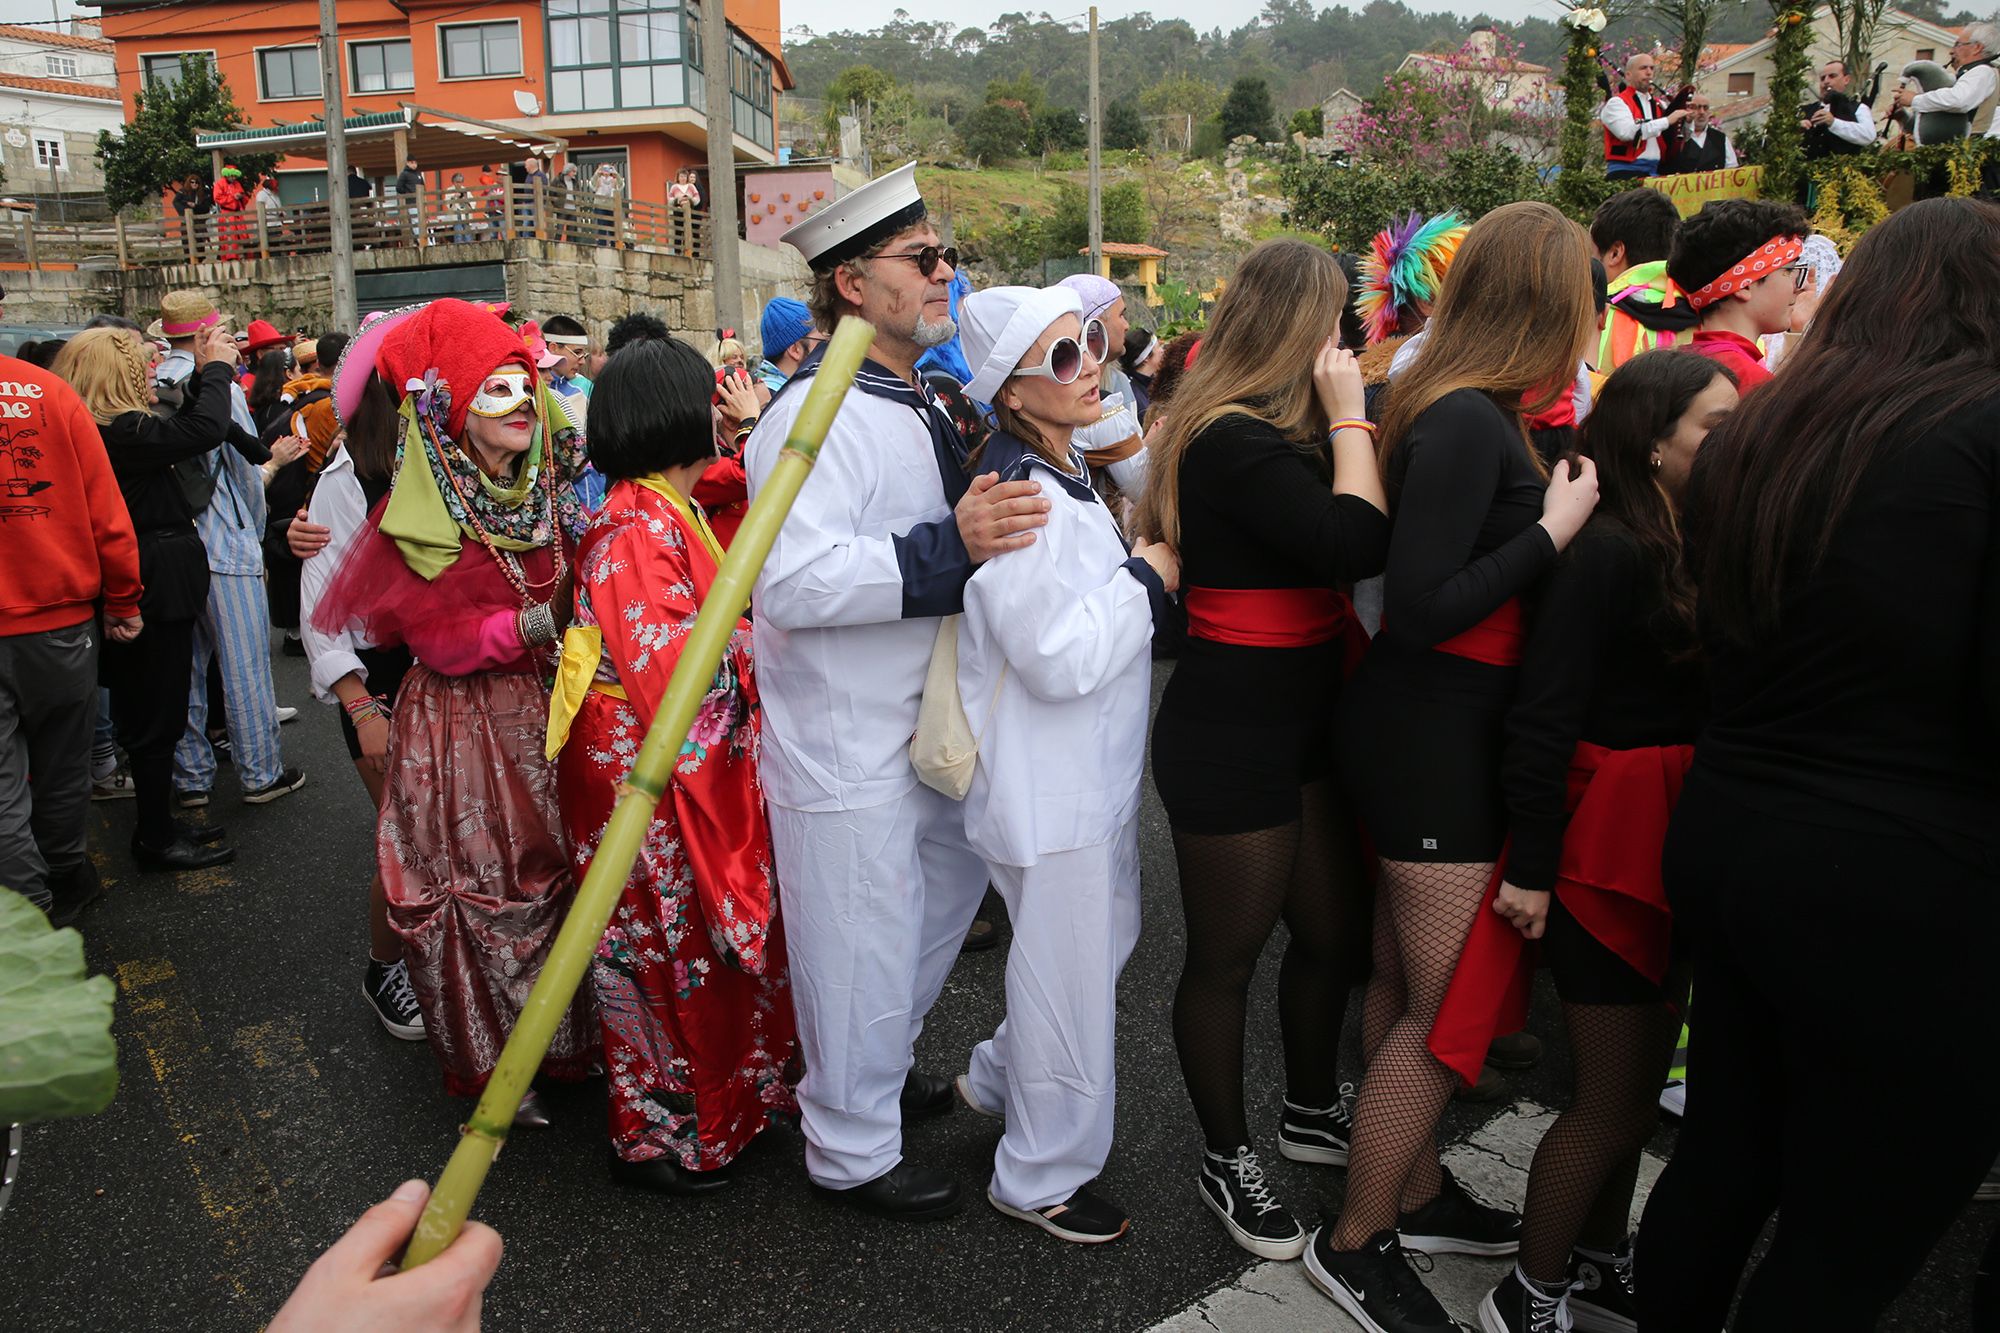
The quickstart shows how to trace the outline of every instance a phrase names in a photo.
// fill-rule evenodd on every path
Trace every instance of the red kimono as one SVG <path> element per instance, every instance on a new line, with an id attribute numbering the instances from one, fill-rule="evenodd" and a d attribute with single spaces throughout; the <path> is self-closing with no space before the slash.
<path id="1" fill-rule="evenodd" d="M 768 831 L 756 764 L 760 724 L 748 621 L 740 621 L 675 767 L 674 775 L 593 964 L 592 981 L 602 1021 L 614 1149 L 626 1161 L 642 1162 L 670 1152 L 688 1170 L 714 1169 L 734 1159 L 777 1113 L 794 1111 L 794 1030 Z M 615 481 L 583 540 L 578 563 L 575 626 L 596 628 L 603 641 L 594 683 L 582 697 L 557 762 L 561 809 L 579 882 L 586 871 L 718 566 L 694 510 L 639 481 Z"/>

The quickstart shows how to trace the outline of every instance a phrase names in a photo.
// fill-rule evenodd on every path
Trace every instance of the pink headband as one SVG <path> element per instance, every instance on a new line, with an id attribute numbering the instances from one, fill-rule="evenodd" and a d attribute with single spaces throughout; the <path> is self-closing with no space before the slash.
<path id="1" fill-rule="evenodd" d="M 1797 237 L 1778 237 L 1764 244 L 1705 285 L 1688 294 L 1689 305 L 1698 312 L 1730 295 L 1786 267 L 1798 258 L 1802 250 L 1802 240 Z"/>
<path id="2" fill-rule="evenodd" d="M 168 337 L 183 337 L 214 325 L 221 321 L 221 312 L 212 310 L 208 315 L 195 322 L 178 321 L 170 323 L 162 322 L 161 331 Z"/>

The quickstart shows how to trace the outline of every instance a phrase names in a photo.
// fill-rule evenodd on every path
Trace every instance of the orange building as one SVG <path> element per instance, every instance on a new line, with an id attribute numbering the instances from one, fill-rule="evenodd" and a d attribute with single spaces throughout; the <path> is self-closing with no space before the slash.
<path id="1" fill-rule="evenodd" d="M 707 134 L 698 0 L 547 0 L 543 3 L 451 0 L 340 0 L 338 12 L 343 109 L 348 116 L 418 105 L 562 139 L 586 180 L 606 160 L 619 168 L 632 199 L 665 203 L 667 186 L 684 166 L 705 171 Z M 140 89 L 180 77 L 183 55 L 208 60 L 221 72 L 252 130 L 324 118 L 316 0 L 183 0 L 98 0 L 104 37 L 116 45 L 118 89 L 129 111 Z M 780 0 L 724 0 L 730 35 L 734 143 L 737 161 L 752 165 L 777 161 L 776 95 L 793 86 L 780 49 Z M 325 196 L 324 163 L 291 155 L 279 166 L 280 195 L 291 203 Z"/>

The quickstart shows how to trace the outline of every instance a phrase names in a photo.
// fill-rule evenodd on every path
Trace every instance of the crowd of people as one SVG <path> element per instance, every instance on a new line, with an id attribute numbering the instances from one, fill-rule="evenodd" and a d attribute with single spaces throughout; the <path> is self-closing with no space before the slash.
<path id="1" fill-rule="evenodd" d="M 612 1179 L 674 1196 L 726 1193 L 737 1156 L 774 1122 L 798 1119 L 810 1187 L 833 1204 L 910 1222 L 957 1212 L 962 1182 L 904 1154 L 903 1122 L 961 1106 L 999 1126 L 987 1201 L 1064 1242 L 1118 1241 L 1132 1220 L 1096 1183 L 1114 1148 L 1118 981 L 1139 936 L 1139 824 L 1155 658 L 1177 659 L 1151 725 L 1150 774 L 1168 816 L 1187 934 L 1171 1027 L 1196 1126 L 1188 1185 L 1244 1251 L 1288 1261 L 1369 1331 L 1455 1329 L 1410 1255 L 1514 1256 L 1477 1312 L 1483 1330 L 1869 1329 L 1974 1192 L 2000 1198 L 2000 1088 L 1975 1053 L 2000 1033 L 2000 987 L 1983 956 L 2000 923 L 2000 784 L 1988 759 L 2000 720 L 2000 207 L 1961 198 L 1913 204 L 1839 256 L 1791 204 L 1725 199 L 1684 221 L 1658 192 L 1616 195 L 1584 229 L 1542 203 L 1394 222 L 1360 258 L 1275 239 L 1245 255 L 1200 331 L 1165 340 L 1135 326 L 1109 279 L 975 289 L 903 167 L 790 230 L 812 290 L 763 309 L 757 358 L 732 329 L 699 350 L 644 312 L 617 321 L 601 349 L 579 319 L 437 299 L 302 343 L 257 320 L 243 335 L 200 293 L 170 293 L 150 330 L 115 318 L 0 371 L 8 428 L 37 430 L 35 515 L 0 527 L 12 628 L 0 642 L 8 775 L 0 876 L 67 923 L 96 898 L 82 818 L 92 798 L 132 795 L 139 867 L 184 872 L 231 856 L 220 828 L 174 815 L 215 799 L 220 752 L 250 803 L 278 799 L 305 782 L 282 758 L 271 630 L 293 631 L 378 814 L 365 995 L 389 1033 L 430 1045 L 448 1095 L 480 1093 L 561 924 L 743 515 L 770 477 L 841 318 L 867 319 L 875 337 L 710 683 L 587 980 L 558 1026 L 541 1077 L 606 1080 Z M 1521 1213 L 1478 1198 L 1439 1162 L 1442 1111 L 1521 1035 L 1535 966 L 1550 969 L 1574 1056 L 1575 1091 L 1537 1149 Z M 914 1068 L 913 1045 L 992 887 L 1011 922 L 1003 1022 L 952 1077 Z M 1854 1122 L 1813 1102 L 1834 1014 L 1898 1090 L 1870 1107 L 1871 1153 L 1846 1152 Z M 1282 1088 L 1245 1090 L 1252 972 L 1281 920 Z M 1341 1208 L 1309 1232 L 1260 1164 L 1271 1140 L 1285 1158 L 1346 1170 Z M 1632 1234 L 1639 1161 L 1666 1103 L 1686 1113 L 1676 1150 Z M 1362 1060 L 1343 1069 L 1341 1041 L 1357 993 Z M 1736 1298 L 1770 1214 L 1776 1233 Z M 531 1091 L 516 1124 L 550 1123 Z"/>

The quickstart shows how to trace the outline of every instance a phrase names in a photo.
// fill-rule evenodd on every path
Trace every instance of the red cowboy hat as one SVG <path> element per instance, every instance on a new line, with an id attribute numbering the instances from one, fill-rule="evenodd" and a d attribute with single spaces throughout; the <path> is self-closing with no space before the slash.
<path id="1" fill-rule="evenodd" d="M 245 351 L 258 352 L 280 346 L 290 345 L 292 338 L 281 332 L 268 322 L 261 319 L 253 319 L 246 330 Z"/>

